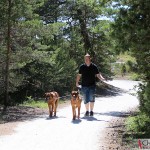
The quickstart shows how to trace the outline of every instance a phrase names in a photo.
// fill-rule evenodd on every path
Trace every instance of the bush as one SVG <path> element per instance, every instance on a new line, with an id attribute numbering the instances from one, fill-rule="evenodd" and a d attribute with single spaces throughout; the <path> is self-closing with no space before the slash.
<path id="1" fill-rule="evenodd" d="M 143 113 L 139 113 L 137 116 L 133 116 L 128 118 L 126 122 L 127 131 L 129 132 L 132 131 L 135 135 L 137 132 L 138 136 L 140 132 L 142 136 L 144 134 L 146 138 L 146 136 L 150 136 L 150 119 L 148 115 L 147 117 L 147 115 Z"/>
<path id="2" fill-rule="evenodd" d="M 150 118 L 150 83 L 148 82 L 149 83 L 142 84 L 141 83 L 139 88 L 140 90 L 139 89 L 138 94 L 140 102 L 140 111 L 147 114 L 147 116 L 149 116 Z"/>
<path id="3" fill-rule="evenodd" d="M 135 81 L 139 81 L 140 79 L 139 75 L 136 73 L 132 73 L 130 77 L 130 79 Z"/>

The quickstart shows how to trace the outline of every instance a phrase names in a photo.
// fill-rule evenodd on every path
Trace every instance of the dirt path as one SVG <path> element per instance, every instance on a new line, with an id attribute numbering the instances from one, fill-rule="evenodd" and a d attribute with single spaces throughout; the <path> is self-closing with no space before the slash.
<path id="1" fill-rule="evenodd" d="M 84 117 L 84 106 L 82 103 L 81 114 L 81 120 L 72 121 L 71 107 L 69 106 L 59 110 L 58 113 L 58 117 L 51 119 L 49 119 L 47 115 L 43 116 L 42 118 L 38 118 L 31 121 L 27 121 L 18 125 L 15 129 L 15 133 L 11 135 L 4 136 L 0 136 L 0 150 L 13 150 L 11 149 L 19 150 L 25 150 L 29 149 L 36 150 L 63 150 L 61 149 L 70 150 L 103 150 L 104 138 L 104 132 L 107 128 L 113 118 L 118 116 L 122 114 L 127 114 L 128 110 L 134 108 L 138 105 L 138 101 L 136 97 L 131 95 L 128 93 L 120 93 L 120 95 L 105 97 L 96 98 L 96 101 L 94 110 L 94 117 Z M 124 89 L 128 91 L 132 92 L 133 85 L 137 84 L 136 82 L 126 81 L 112 81 L 108 83 Z"/>
<path id="2" fill-rule="evenodd" d="M 3 108 L 4 107 L 0 106 L 0 136 L 9 135 L 13 134 L 15 132 L 15 128 L 21 123 L 25 121 L 27 121 L 43 117 L 45 117 L 46 114 L 48 114 L 48 109 L 46 108 L 44 109 L 36 107 L 35 108 L 27 106 L 14 106 L 8 107 L 6 112 L 2 115 L 1 115 Z M 69 105 L 70 103 L 70 101 L 68 100 L 62 100 L 58 107 L 58 110 L 63 108 Z"/>

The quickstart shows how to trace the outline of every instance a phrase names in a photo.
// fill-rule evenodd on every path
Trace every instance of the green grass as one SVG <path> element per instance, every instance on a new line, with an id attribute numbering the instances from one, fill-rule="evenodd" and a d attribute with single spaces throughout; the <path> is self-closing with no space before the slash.
<path id="1" fill-rule="evenodd" d="M 139 81 L 140 79 L 139 75 L 136 73 L 131 73 L 130 72 L 129 77 L 130 80 Z"/>
<path id="2" fill-rule="evenodd" d="M 124 64 L 126 68 L 126 70 L 124 78 L 130 80 L 135 80 L 135 81 L 139 80 L 139 76 L 135 71 L 136 67 L 135 66 L 136 62 L 135 58 L 130 55 L 130 53 L 126 52 L 127 53 L 123 53 L 119 55 L 118 54 L 117 61 L 124 62 L 122 63 L 115 63 L 113 64 L 114 70 L 113 70 L 115 77 L 120 77 L 121 79 L 122 75 L 122 68 Z"/>
<path id="3" fill-rule="evenodd" d="M 121 54 L 118 56 L 118 60 L 119 59 L 126 63 L 128 61 L 136 62 L 135 58 L 133 57 L 129 54 L 128 53 L 128 52 Z"/>
<path id="4" fill-rule="evenodd" d="M 45 99 L 39 100 L 35 100 L 30 97 L 27 97 L 27 101 L 24 101 L 24 103 L 20 105 L 22 106 L 26 106 L 35 107 L 36 109 L 36 107 L 44 109 L 48 107 L 47 102 L 46 103 Z M 59 104 L 62 104 L 66 102 L 68 100 L 59 100 Z"/>
<path id="5" fill-rule="evenodd" d="M 39 101 L 30 100 L 26 101 L 21 105 L 26 106 L 34 107 L 43 108 L 47 108 L 48 107 L 46 102 L 43 100 L 44 101 Z"/>
<path id="6" fill-rule="evenodd" d="M 120 78 L 121 79 L 122 78 L 123 79 L 136 81 L 140 81 L 140 78 L 138 74 L 131 72 L 130 73 L 126 73 L 125 76 L 122 77 L 122 75 L 118 73 L 119 74 L 115 74 L 114 78 Z"/>

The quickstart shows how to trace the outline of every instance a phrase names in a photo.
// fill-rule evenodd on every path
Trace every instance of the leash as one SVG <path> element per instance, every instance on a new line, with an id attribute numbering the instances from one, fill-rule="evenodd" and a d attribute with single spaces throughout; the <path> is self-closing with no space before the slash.
<path id="1" fill-rule="evenodd" d="M 64 96 L 58 97 L 61 99 L 66 98 L 70 98 L 71 96 L 71 94 L 69 94 Z M 81 87 L 82 89 L 81 85 L 78 87 L 76 87 L 78 92 L 79 92 L 80 95 Z M 74 91 L 74 88 L 73 89 Z"/>
<path id="2" fill-rule="evenodd" d="M 58 97 L 60 98 L 59 99 L 65 100 L 63 99 L 65 98 L 70 99 L 71 97 L 71 92 L 70 94 Z M 76 87 L 78 92 L 79 92 L 80 95 L 81 87 L 82 89 L 81 85 L 78 87 Z M 74 89 L 73 87 L 73 90 L 74 91 L 77 91 L 75 90 Z M 47 101 L 46 99 L 45 101 Z"/>
<path id="3" fill-rule="evenodd" d="M 68 95 L 67 95 L 59 97 L 61 99 L 66 98 L 71 96 L 71 94 L 70 94 Z"/>

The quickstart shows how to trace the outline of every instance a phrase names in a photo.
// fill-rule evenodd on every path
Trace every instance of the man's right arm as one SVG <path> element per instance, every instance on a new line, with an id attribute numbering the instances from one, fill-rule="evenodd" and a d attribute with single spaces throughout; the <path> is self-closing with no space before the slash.
<path id="1" fill-rule="evenodd" d="M 81 77 L 81 74 L 77 74 L 76 81 L 76 86 L 79 87 L 79 81 Z"/>

